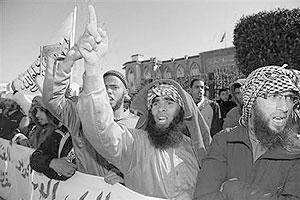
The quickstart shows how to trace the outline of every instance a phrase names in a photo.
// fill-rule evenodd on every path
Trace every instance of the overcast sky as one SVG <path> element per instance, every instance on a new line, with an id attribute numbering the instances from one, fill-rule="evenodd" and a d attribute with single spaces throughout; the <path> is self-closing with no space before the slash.
<path id="1" fill-rule="evenodd" d="M 300 6 L 300 0 L 209 0 L 205 1 L 201 0 L 97 0 L 92 2 L 95 7 L 99 24 L 102 24 L 109 34 L 109 51 L 105 58 L 107 69 L 115 68 L 120 71 L 124 63 L 131 60 L 130 56 L 138 53 L 144 55 L 145 59 L 156 57 L 160 60 L 182 57 L 186 55 L 195 55 L 201 52 L 225 47 L 225 42 L 219 43 L 222 33 L 226 32 L 226 47 L 233 46 L 232 41 L 233 30 L 235 25 L 242 16 L 256 13 L 260 11 L 282 8 L 292 9 Z M 40 46 L 48 43 L 72 10 L 76 4 L 78 6 L 76 34 L 77 39 L 84 30 L 84 25 L 87 20 L 87 5 L 85 0 L 0 0 L 1 9 L 0 44 L 0 82 L 11 81 L 28 68 L 38 56 Z"/>

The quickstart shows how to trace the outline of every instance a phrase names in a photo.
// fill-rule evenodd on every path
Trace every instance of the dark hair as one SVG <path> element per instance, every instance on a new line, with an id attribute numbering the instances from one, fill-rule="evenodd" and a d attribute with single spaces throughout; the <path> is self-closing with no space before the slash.
<path id="1" fill-rule="evenodd" d="M 231 90 L 234 91 L 236 89 L 241 87 L 242 85 L 240 83 L 236 82 L 237 83 L 233 83 L 231 87 Z"/>
<path id="2" fill-rule="evenodd" d="M 221 92 L 225 91 L 226 93 L 227 89 L 223 88 L 219 90 L 218 94 L 219 94 L 220 96 Z"/>
<path id="3" fill-rule="evenodd" d="M 199 81 L 200 81 L 204 82 L 204 86 L 205 84 L 206 83 L 200 78 L 196 78 L 192 79 L 192 80 L 190 84 L 190 88 L 192 88 L 194 84 L 194 82 Z"/>
<path id="4" fill-rule="evenodd" d="M 32 112 L 33 117 L 36 118 L 37 110 L 38 109 L 42 110 L 41 111 L 45 112 L 46 115 L 48 120 L 50 120 L 49 123 L 50 121 L 56 126 L 58 126 L 60 121 L 48 110 L 41 106 L 38 106 L 34 108 Z"/>
<path id="5" fill-rule="evenodd" d="M 124 85 L 126 89 L 128 88 L 128 84 L 125 76 L 121 73 L 115 70 L 111 70 L 107 71 L 105 74 L 104 72 L 103 78 L 105 78 L 107 76 L 114 76 L 120 79 Z"/>

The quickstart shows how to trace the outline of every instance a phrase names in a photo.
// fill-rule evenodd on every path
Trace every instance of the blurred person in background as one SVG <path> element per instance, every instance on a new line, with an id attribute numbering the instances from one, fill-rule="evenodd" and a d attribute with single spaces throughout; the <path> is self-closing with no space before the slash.
<path id="1" fill-rule="evenodd" d="M 241 90 L 240 89 L 245 80 L 246 79 L 239 79 L 230 85 L 230 92 L 232 96 L 232 100 L 234 101 L 237 106 L 232 108 L 226 115 L 226 117 L 224 120 L 223 125 L 223 129 L 227 128 L 231 128 L 238 125 L 239 124 L 239 120 L 242 115 L 243 102 Z"/>

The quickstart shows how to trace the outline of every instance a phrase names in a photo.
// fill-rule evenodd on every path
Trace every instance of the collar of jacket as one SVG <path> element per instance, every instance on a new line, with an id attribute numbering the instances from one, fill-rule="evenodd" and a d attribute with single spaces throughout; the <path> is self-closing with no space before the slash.
<path id="1" fill-rule="evenodd" d="M 240 125 L 226 131 L 228 132 L 227 143 L 241 143 L 245 144 L 252 152 L 252 146 L 249 137 L 248 129 L 245 127 Z M 298 152 L 296 153 L 290 152 L 285 149 L 281 147 L 277 147 L 275 148 L 271 148 L 266 151 L 259 159 L 265 159 L 284 160 L 291 160 L 300 159 L 300 153 Z"/>
<path id="2" fill-rule="evenodd" d="M 130 113 L 128 108 L 126 111 L 125 109 L 125 111 L 121 113 L 117 116 L 114 117 L 114 121 L 117 122 L 125 118 L 129 118 Z"/>

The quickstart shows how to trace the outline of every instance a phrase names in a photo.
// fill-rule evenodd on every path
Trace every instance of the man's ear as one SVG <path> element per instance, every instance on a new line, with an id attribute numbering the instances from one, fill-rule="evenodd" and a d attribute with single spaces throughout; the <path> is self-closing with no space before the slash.
<path id="1" fill-rule="evenodd" d="M 129 97 L 128 89 L 125 89 L 124 92 L 124 101 L 127 101 L 125 100 L 130 101 L 131 99 L 130 95 Z"/>

